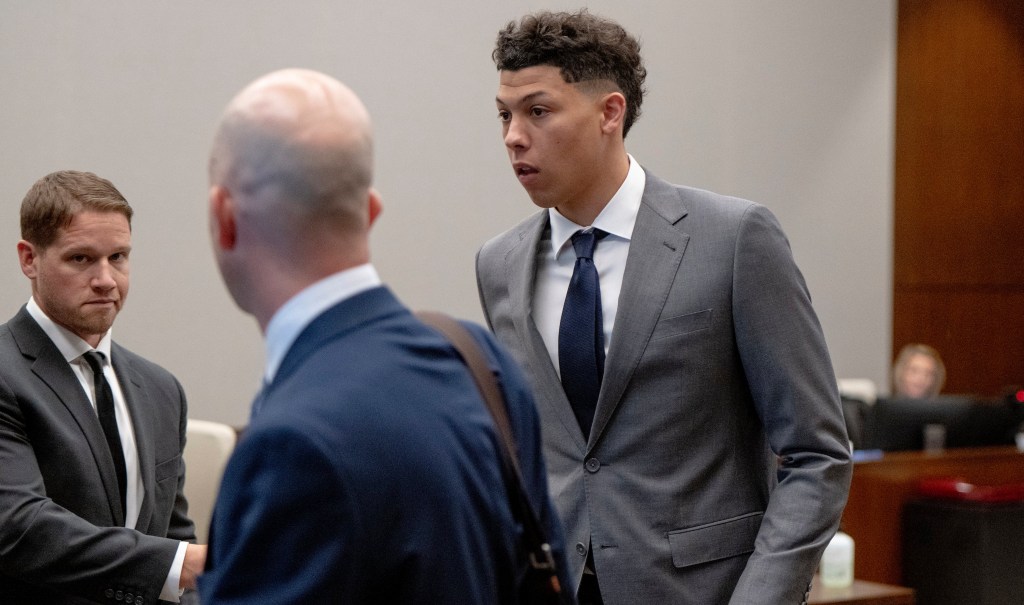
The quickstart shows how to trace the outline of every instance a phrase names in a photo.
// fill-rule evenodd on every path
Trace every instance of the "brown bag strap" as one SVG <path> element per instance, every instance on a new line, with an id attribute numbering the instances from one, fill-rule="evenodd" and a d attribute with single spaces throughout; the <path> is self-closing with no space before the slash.
<path id="1" fill-rule="evenodd" d="M 508 474 L 513 510 L 519 511 L 520 521 L 523 525 L 530 565 L 536 570 L 542 570 L 547 577 L 547 590 L 554 595 L 563 596 L 552 551 L 544 530 L 526 495 L 515 439 L 508 416 L 505 399 L 484 355 L 475 339 L 465 326 L 444 313 L 429 311 L 419 311 L 415 314 L 422 322 L 438 331 L 446 337 L 460 355 L 471 373 L 493 419 L 501 440 L 503 464 Z"/>
<path id="2" fill-rule="evenodd" d="M 423 322 L 441 332 L 451 343 L 459 353 L 468 367 L 494 421 L 504 448 L 503 456 L 514 475 L 515 480 L 522 486 L 522 474 L 518 459 L 516 442 L 511 427 L 504 398 L 492 371 L 474 338 L 464 326 L 451 317 L 442 313 L 430 311 L 419 311 L 415 314 Z"/>

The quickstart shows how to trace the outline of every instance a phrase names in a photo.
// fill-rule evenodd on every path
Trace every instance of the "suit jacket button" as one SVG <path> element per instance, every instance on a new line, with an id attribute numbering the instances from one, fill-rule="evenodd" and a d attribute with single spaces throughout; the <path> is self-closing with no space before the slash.
<path id="1" fill-rule="evenodd" d="M 114 597 L 117 601 L 122 601 L 124 597 L 124 595 L 123 591 L 119 590 L 117 590 Z"/>
<path id="2" fill-rule="evenodd" d="M 588 472 L 592 473 L 596 473 L 599 469 L 601 465 L 600 461 L 595 458 L 589 458 L 585 463 L 585 467 Z"/>
<path id="3" fill-rule="evenodd" d="M 104 596 L 109 599 L 114 597 L 114 590 L 109 588 L 104 591 Z"/>
<path id="4" fill-rule="evenodd" d="M 131 593 L 126 593 L 125 597 L 125 601 L 128 603 L 132 603 L 134 599 L 134 595 Z"/>
<path id="5" fill-rule="evenodd" d="M 576 546 L 576 552 L 581 556 L 586 556 L 587 552 L 587 550 L 586 546 L 582 543 L 577 543 Z"/>

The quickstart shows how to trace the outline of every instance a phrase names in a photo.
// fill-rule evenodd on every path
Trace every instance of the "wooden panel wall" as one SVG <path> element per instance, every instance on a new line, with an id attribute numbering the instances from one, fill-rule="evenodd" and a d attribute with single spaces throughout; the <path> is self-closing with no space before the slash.
<path id="1" fill-rule="evenodd" d="M 946 392 L 999 396 L 1008 386 L 1024 384 L 1024 3 L 1017 0 L 899 0 L 896 83 L 893 355 L 907 342 L 924 342 L 939 349 L 947 365 Z"/>

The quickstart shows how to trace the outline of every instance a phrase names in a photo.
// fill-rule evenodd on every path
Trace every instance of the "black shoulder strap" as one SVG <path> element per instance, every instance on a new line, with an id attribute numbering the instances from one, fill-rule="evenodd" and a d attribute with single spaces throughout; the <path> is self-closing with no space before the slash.
<path id="1" fill-rule="evenodd" d="M 456 320 L 442 313 L 427 311 L 420 311 L 415 314 L 422 322 L 438 331 L 448 339 L 467 365 L 493 419 L 503 446 L 501 450 L 503 463 L 510 482 L 513 511 L 519 511 L 523 525 L 525 545 L 530 558 L 530 565 L 536 570 L 550 570 L 550 589 L 555 594 L 562 594 L 551 549 L 542 526 L 526 495 L 515 439 L 508 416 L 504 397 L 482 351 L 471 333 Z"/>

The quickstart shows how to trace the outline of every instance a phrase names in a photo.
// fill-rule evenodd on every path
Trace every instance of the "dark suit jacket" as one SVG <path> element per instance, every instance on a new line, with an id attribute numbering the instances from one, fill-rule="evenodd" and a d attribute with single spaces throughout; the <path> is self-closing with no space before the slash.
<path id="1" fill-rule="evenodd" d="M 227 465 L 212 524 L 207 572 L 199 579 L 203 605 L 236 604 L 270 605 L 299 603 L 491 605 L 515 602 L 516 571 L 523 566 L 517 552 L 518 535 L 501 474 L 497 438 L 490 417 L 466 368 L 446 340 L 420 322 L 382 286 L 344 300 L 315 319 L 291 346 L 275 378 L 262 395 L 260 406 Z M 548 526 L 558 560 L 564 565 L 561 531 L 548 496 L 540 446 L 539 422 L 528 389 L 516 366 L 481 327 L 469 326 L 490 359 L 506 397 L 530 499 Z"/>
<path id="2" fill-rule="evenodd" d="M 23 307 L 13 319 L 0 327 L 0 604 L 53 605 L 87 603 L 156 603 L 180 540 L 195 540 L 193 523 L 186 517 L 187 505 L 182 492 L 185 471 L 181 455 L 185 440 L 186 402 L 180 385 L 169 372 L 114 343 L 110 354 L 132 418 L 145 494 L 136 529 L 126 529 L 117 493 L 116 478 L 98 418 L 72 369 L 42 329 Z"/>
<path id="3" fill-rule="evenodd" d="M 537 393 L 553 499 L 565 525 L 576 586 L 590 547 L 607 604 L 650 603 L 709 605 L 731 603 L 800 603 L 821 552 L 839 523 L 852 471 L 837 386 L 820 326 L 783 232 L 769 210 L 750 202 L 669 184 L 648 174 L 629 250 L 614 328 L 589 441 L 585 441 L 531 314 L 539 242 L 549 227 L 545 210 L 489 242 L 479 251 L 476 274 L 488 324 L 524 367 Z"/>

